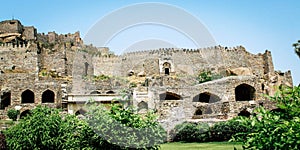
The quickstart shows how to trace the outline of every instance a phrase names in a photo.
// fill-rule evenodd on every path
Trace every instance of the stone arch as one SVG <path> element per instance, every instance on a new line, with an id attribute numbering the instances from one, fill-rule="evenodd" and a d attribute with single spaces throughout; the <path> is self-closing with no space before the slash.
<path id="1" fill-rule="evenodd" d="M 238 85 L 235 89 L 235 95 L 236 101 L 245 101 L 254 100 L 255 98 L 255 88 L 247 84 L 242 84 Z"/>
<path id="2" fill-rule="evenodd" d="M 79 108 L 79 110 L 75 112 L 76 117 L 77 116 L 81 114 L 81 115 L 85 115 L 87 111 L 81 108 L 80 110 Z"/>
<path id="3" fill-rule="evenodd" d="M 20 115 L 20 119 L 22 119 L 31 114 L 31 110 L 27 109 L 28 110 L 24 110 Z"/>
<path id="4" fill-rule="evenodd" d="M 92 94 L 100 94 L 102 93 L 96 90 L 89 93 Z"/>
<path id="5" fill-rule="evenodd" d="M 47 90 L 43 92 L 42 97 L 42 103 L 54 103 L 55 101 L 55 93 L 52 91 L 48 89 Z"/>
<path id="6" fill-rule="evenodd" d="M 0 109 L 4 110 L 4 109 L 10 105 L 11 105 L 11 92 L 10 91 L 8 92 L 4 92 L 1 96 L 1 102 L 0 100 L 1 104 L 0 105 Z"/>
<path id="7" fill-rule="evenodd" d="M 203 92 L 205 93 L 201 93 L 197 95 L 193 98 L 193 102 L 197 102 L 208 103 L 214 103 L 222 100 L 216 95 L 208 92 Z"/>
<path id="8" fill-rule="evenodd" d="M 32 93 L 32 91 L 28 89 L 26 90 L 23 92 L 22 91 L 21 98 L 21 103 L 34 103 L 35 96 L 33 91 Z"/>
<path id="9" fill-rule="evenodd" d="M 171 64 L 168 62 L 164 62 L 163 65 L 163 67 L 162 67 L 165 75 L 170 75 L 171 69 Z"/>
<path id="10" fill-rule="evenodd" d="M 239 116 L 250 117 L 251 113 L 249 112 L 245 109 L 241 110 L 243 111 L 239 111 L 241 112 L 237 115 Z"/>
<path id="11" fill-rule="evenodd" d="M 199 108 L 197 109 L 196 110 L 194 114 L 195 115 L 202 115 L 203 113 L 201 109 Z"/>
<path id="12" fill-rule="evenodd" d="M 175 93 L 169 92 L 165 92 L 167 93 L 163 93 L 159 95 L 161 101 L 162 100 L 181 100 L 182 99 L 181 96 Z"/>
<path id="13" fill-rule="evenodd" d="M 148 108 L 148 104 L 146 102 L 142 101 L 139 103 L 138 104 L 138 111 L 143 110 L 147 110 Z"/>
<path id="14" fill-rule="evenodd" d="M 107 91 L 106 94 L 115 94 L 115 92 L 111 90 L 109 91 Z"/>

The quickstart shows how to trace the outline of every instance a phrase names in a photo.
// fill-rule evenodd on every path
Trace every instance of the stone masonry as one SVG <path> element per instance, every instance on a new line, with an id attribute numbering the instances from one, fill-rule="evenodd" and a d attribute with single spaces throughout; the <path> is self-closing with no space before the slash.
<path id="1" fill-rule="evenodd" d="M 170 130 L 177 124 L 184 121 L 199 121 L 212 122 L 226 120 L 238 115 L 248 116 L 258 106 L 263 106 L 269 109 L 274 109 L 274 105 L 263 95 L 273 95 L 277 89 L 283 86 L 293 86 L 290 70 L 286 72 L 275 71 L 272 60 L 271 52 L 267 50 L 263 53 L 251 54 L 242 46 L 230 47 L 217 46 L 197 49 L 187 49 L 173 48 L 142 51 L 126 53 L 119 56 L 112 54 L 107 47 L 97 48 L 91 45 L 84 45 L 79 32 L 58 35 L 56 32 L 40 33 L 32 26 L 28 27 L 24 26 L 17 20 L 0 21 L 0 99 L 1 108 L 0 113 L 1 118 L 7 118 L 6 113 L 8 109 L 20 109 L 22 117 L 37 105 L 45 105 L 60 108 L 70 113 L 79 114 L 84 111 L 84 100 L 93 99 L 100 103 L 109 103 L 120 96 L 123 89 L 127 90 L 131 98 L 131 104 L 138 108 L 139 113 L 144 113 L 150 109 L 155 110 L 159 116 L 159 120 L 166 129 Z M 202 83 L 198 81 L 200 73 L 213 76 L 212 80 Z"/>

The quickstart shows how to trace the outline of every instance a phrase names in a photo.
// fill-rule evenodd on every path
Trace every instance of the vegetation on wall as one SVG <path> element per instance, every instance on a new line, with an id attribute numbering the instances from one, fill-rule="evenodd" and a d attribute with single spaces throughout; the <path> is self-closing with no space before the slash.
<path id="1" fill-rule="evenodd" d="M 99 81 L 108 80 L 111 78 L 109 76 L 102 74 L 101 75 L 95 76 L 93 76 L 92 80 L 95 81 Z"/>
<path id="2" fill-rule="evenodd" d="M 200 83 L 202 83 L 218 79 L 222 78 L 224 76 L 222 76 L 218 74 L 214 74 L 210 72 L 212 71 L 204 71 L 200 73 L 197 77 L 197 81 Z"/>

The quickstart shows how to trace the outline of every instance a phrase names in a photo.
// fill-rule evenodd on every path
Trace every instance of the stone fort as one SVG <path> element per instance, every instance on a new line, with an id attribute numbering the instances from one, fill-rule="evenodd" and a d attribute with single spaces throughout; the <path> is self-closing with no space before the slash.
<path id="1" fill-rule="evenodd" d="M 274 105 L 264 95 L 273 95 L 280 86 L 293 86 L 292 79 L 290 71 L 284 72 L 274 70 L 271 53 L 268 49 L 264 53 L 250 54 L 243 46 L 231 47 L 215 46 L 206 48 L 192 49 L 169 48 L 125 53 L 121 55 L 115 55 L 106 47 L 95 47 L 91 45 L 84 45 L 79 32 L 72 34 L 58 34 L 54 32 L 38 33 L 36 28 L 32 26 L 23 26 L 19 20 L 9 20 L 0 22 L 0 102 L 0 117 L 5 120 L 8 109 L 20 109 L 21 117 L 27 115 L 36 105 L 43 105 L 60 108 L 71 114 L 78 114 L 86 112 L 84 104 L 87 100 L 92 99 L 97 102 L 107 104 L 121 97 L 122 91 L 126 90 L 131 100 L 131 104 L 138 108 L 138 113 L 144 113 L 149 109 L 154 110 L 159 116 L 159 121 L 168 129 L 173 128 L 175 124 L 184 121 L 217 121 L 226 120 L 238 115 L 249 116 L 255 107 L 263 106 L 269 109 L 274 109 Z M 198 79 L 205 76 L 212 77 L 206 82 L 200 82 Z"/>

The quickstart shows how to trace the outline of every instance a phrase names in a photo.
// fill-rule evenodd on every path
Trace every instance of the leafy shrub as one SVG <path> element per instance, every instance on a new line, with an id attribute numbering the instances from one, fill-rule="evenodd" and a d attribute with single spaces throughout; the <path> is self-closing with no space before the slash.
<path id="1" fill-rule="evenodd" d="M 248 133 L 252 131 L 252 127 L 250 127 L 250 122 L 248 121 L 241 122 L 240 120 L 249 120 L 248 118 L 244 117 L 238 117 L 231 120 L 226 121 L 222 122 L 219 122 L 210 127 L 209 127 L 207 123 L 195 123 L 185 122 L 181 124 L 176 125 L 174 129 L 174 133 L 175 135 L 173 140 L 175 141 L 194 142 L 204 142 L 213 141 L 211 142 L 227 141 L 233 138 L 237 141 L 242 141 L 247 138 L 246 137 Z"/>
<path id="2" fill-rule="evenodd" d="M 213 125 L 210 129 L 211 137 L 211 141 L 227 141 L 231 139 L 231 138 L 240 139 L 235 141 L 240 141 L 244 139 L 247 134 L 248 133 L 252 130 L 249 125 L 249 122 L 245 121 L 243 123 L 239 120 L 248 120 L 248 118 L 244 117 L 239 117 L 223 122 L 219 122 Z"/>
<path id="3" fill-rule="evenodd" d="M 19 114 L 20 114 L 19 110 L 11 109 L 10 108 L 7 112 L 8 117 L 14 121 L 16 121 Z"/>
<path id="4" fill-rule="evenodd" d="M 274 112 L 268 111 L 263 108 L 257 109 L 257 116 L 250 118 L 251 125 L 249 126 L 254 128 L 252 132 L 246 136 L 246 140 L 243 145 L 247 149 L 300 149 L 300 110 L 299 106 L 300 102 L 300 87 L 296 87 L 292 88 L 284 88 L 280 91 L 273 97 L 269 97 L 276 101 L 279 110 L 282 111 Z M 243 122 L 244 120 L 240 120 Z"/>
<path id="5" fill-rule="evenodd" d="M 95 132 L 107 141 L 107 145 L 112 149 L 128 149 L 132 148 L 145 149 L 143 148 L 152 149 L 158 149 L 160 144 L 166 140 L 166 133 L 156 120 L 156 116 L 153 112 L 149 112 L 144 116 L 138 115 L 132 107 L 123 108 L 123 106 L 116 104 L 111 105 L 111 111 L 107 110 L 104 106 L 94 104 L 90 104 L 88 108 L 90 110 L 87 114 L 87 121 Z"/>
<path id="6" fill-rule="evenodd" d="M 196 123 L 184 122 L 184 123 L 176 125 L 174 131 L 175 137 L 174 135 L 173 141 L 177 141 L 194 142 L 205 142 L 209 141 L 209 128 L 208 124 L 204 123 Z"/>
<path id="7" fill-rule="evenodd" d="M 7 146 L 11 149 L 16 149 L 14 150 L 23 149 L 82 149 L 89 148 L 100 145 L 101 140 L 89 127 L 87 123 L 83 121 L 78 119 L 73 115 L 66 115 L 62 117 L 59 110 L 51 108 L 39 106 L 33 110 L 31 115 L 23 119 L 17 124 L 9 128 L 4 132 L 6 137 Z"/>

